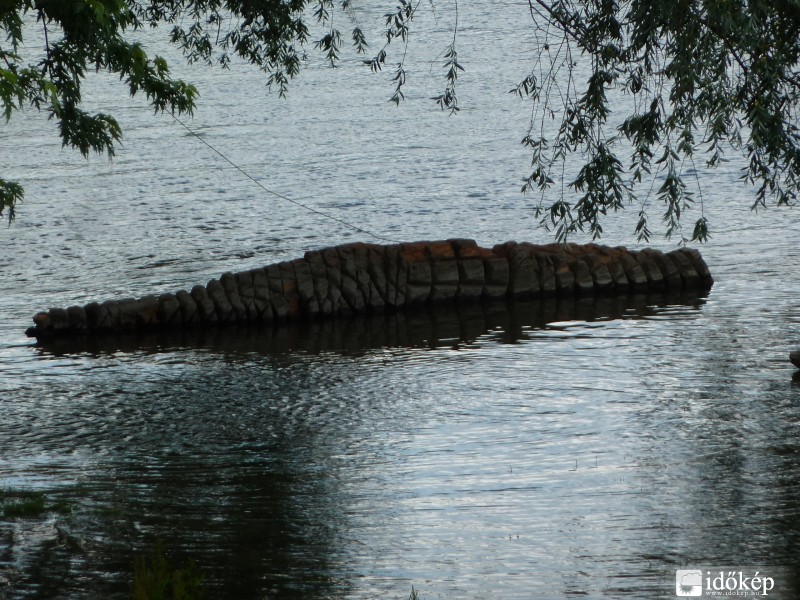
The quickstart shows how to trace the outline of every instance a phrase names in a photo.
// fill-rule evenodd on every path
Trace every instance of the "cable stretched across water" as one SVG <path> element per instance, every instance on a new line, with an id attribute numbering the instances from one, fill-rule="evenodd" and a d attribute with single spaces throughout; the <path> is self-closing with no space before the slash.
<path id="1" fill-rule="evenodd" d="M 200 136 L 174 114 L 170 113 L 173 119 L 189 132 L 193 136 L 205 145 L 234 168 L 264 191 L 276 197 L 291 203 L 308 211 L 344 225 L 349 228 L 372 237 L 379 240 L 392 243 L 398 243 L 398 241 L 387 237 L 381 236 L 345 220 L 314 208 L 307 205 L 268 188 L 235 163 L 223 153 L 207 141 Z"/>

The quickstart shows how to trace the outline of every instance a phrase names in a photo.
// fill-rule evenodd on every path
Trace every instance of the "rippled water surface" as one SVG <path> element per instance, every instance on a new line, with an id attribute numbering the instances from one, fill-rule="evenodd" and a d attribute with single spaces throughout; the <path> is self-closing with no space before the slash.
<path id="1" fill-rule="evenodd" d="M 739 186 L 735 160 L 701 178 L 705 210 L 715 235 L 702 251 L 717 281 L 707 299 L 651 297 L 494 305 L 276 329 L 239 329 L 37 346 L 23 335 L 33 313 L 44 308 L 190 287 L 222 274 L 299 256 L 306 250 L 370 237 L 262 191 L 166 115 L 153 115 L 142 101 L 127 99 L 118 81 L 93 75 L 87 103 L 119 116 L 126 136 L 114 162 L 58 148 L 53 124 L 32 113 L 20 114 L 0 130 L 2 176 L 22 182 L 28 192 L 14 225 L 0 231 L 0 295 L 0 488 L 39 490 L 73 505 L 72 514 L 0 521 L 0 598 L 125 598 L 130 594 L 134 557 L 150 554 L 159 540 L 176 566 L 194 559 L 212 598 L 407 598 L 413 584 L 423 598 L 672 598 L 675 569 L 699 565 L 795 565 L 800 547 L 800 390 L 786 356 L 800 345 L 800 229 L 796 209 L 750 213 L 752 190 Z M 398 108 L 387 103 L 391 85 L 350 58 L 335 72 L 313 61 L 284 100 L 265 92 L 260 74 L 238 65 L 228 72 L 175 65 L 175 71 L 197 83 L 202 98 L 190 127 L 266 187 L 387 238 L 406 241 L 467 236 L 488 245 L 512 239 L 548 243 L 519 188 L 530 158 L 519 144 L 530 116 L 528 105 L 505 92 L 526 74 L 532 50 L 521 22 L 528 18 L 526 3 L 496 2 L 461 8 L 462 112 L 451 118 L 427 100 L 443 85 L 439 52 L 447 42 L 453 16 L 445 2 L 420 15 L 420 45 L 410 47 L 408 101 Z M 634 211 L 607 225 L 606 244 L 631 244 Z"/>

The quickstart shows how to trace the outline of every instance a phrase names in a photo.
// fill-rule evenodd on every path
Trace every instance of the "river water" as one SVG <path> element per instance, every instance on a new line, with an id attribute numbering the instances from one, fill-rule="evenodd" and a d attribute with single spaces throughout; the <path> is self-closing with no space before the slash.
<path id="1" fill-rule="evenodd" d="M 372 237 L 264 192 L 167 115 L 154 115 L 143 100 L 126 98 L 124 85 L 104 76 L 91 76 L 85 102 L 119 117 L 126 137 L 114 161 L 59 148 L 53 123 L 29 111 L 0 129 L 2 176 L 24 183 L 26 196 L 13 226 L 0 230 L 0 298 L 0 489 L 41 490 L 74 506 L 70 515 L 0 521 L 0 598 L 129 598 L 134 561 L 161 543 L 175 567 L 193 559 L 212 598 L 407 598 L 413 586 L 423 598 L 675 598 L 675 569 L 709 565 L 794 567 L 800 547 L 800 390 L 787 356 L 800 342 L 800 236 L 796 208 L 750 212 L 753 190 L 739 185 L 736 160 L 701 176 L 704 204 L 714 237 L 701 249 L 717 281 L 707 299 L 637 298 L 608 301 L 525 303 L 360 319 L 295 328 L 214 331 L 39 347 L 23 335 L 33 313 L 50 307 L 188 288 L 221 274 L 297 257 L 307 250 Z M 487 246 L 508 240 L 550 242 L 531 212 L 535 200 L 518 193 L 530 159 L 521 145 L 531 106 L 505 92 L 526 75 L 532 56 L 524 1 L 460 6 L 458 45 L 462 64 L 459 115 L 441 114 L 430 99 L 444 86 L 440 55 L 454 23 L 451 5 L 420 10 L 419 35 L 409 48 L 407 103 L 389 105 L 390 75 L 374 75 L 350 55 L 336 71 L 314 58 L 283 100 L 265 91 L 260 73 L 237 64 L 228 72 L 174 62 L 174 72 L 193 81 L 202 92 L 197 114 L 185 124 L 269 189 L 386 238 L 403 241 L 467 237 Z M 603 243 L 631 245 L 635 209 L 608 223 Z M 376 46 L 382 10 L 360 12 Z M 141 34 L 152 47 L 168 53 L 157 33 Z M 669 250 L 676 243 L 655 238 L 652 245 Z M 786 582 L 783 597 L 797 597 Z"/>

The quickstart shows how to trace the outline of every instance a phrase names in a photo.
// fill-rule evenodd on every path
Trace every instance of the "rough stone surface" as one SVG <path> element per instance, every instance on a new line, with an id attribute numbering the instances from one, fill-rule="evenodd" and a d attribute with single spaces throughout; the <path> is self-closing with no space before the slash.
<path id="1" fill-rule="evenodd" d="M 175 324 L 179 322 L 180 316 L 180 305 L 174 294 L 168 293 L 167 294 L 163 294 L 158 297 L 158 315 L 160 323 L 166 325 Z M 119 305 L 117 305 L 118 310 Z"/>
<path id="2" fill-rule="evenodd" d="M 540 276 L 539 285 L 542 297 L 551 297 L 555 294 L 557 289 L 556 272 L 551 256 L 544 254 L 536 256 L 539 267 L 539 272 Z"/>
<path id="3" fill-rule="evenodd" d="M 85 309 L 79 306 L 70 306 L 67 310 L 67 322 L 69 330 L 82 331 L 87 328 Z"/>
<path id="4" fill-rule="evenodd" d="M 592 294 L 595 290 L 595 284 L 592 272 L 589 267 L 586 261 L 579 259 L 571 262 L 572 270 L 575 276 L 575 285 L 576 291 L 582 295 L 587 295 Z"/>
<path id="5" fill-rule="evenodd" d="M 538 271 L 538 264 L 532 251 L 530 244 L 506 244 L 507 249 L 506 254 L 509 262 L 510 274 L 509 295 L 525 297 L 536 294 L 539 288 Z"/>
<path id="6" fill-rule="evenodd" d="M 623 268 L 629 282 L 629 287 L 631 291 L 637 292 L 646 291 L 648 287 L 648 277 L 633 253 L 628 254 L 620 254 L 618 258 Z"/>
<path id="7" fill-rule="evenodd" d="M 222 285 L 219 280 L 211 280 L 206 287 L 209 299 L 213 302 L 215 309 L 217 322 L 222 323 L 230 323 L 235 321 L 235 313 Z"/>
<path id="8" fill-rule="evenodd" d="M 301 261 L 293 261 L 294 276 L 297 283 L 297 292 L 300 299 L 301 309 L 304 314 L 311 315 L 317 315 L 320 311 L 314 284 L 314 280 L 309 263 L 305 260 Z"/>
<path id="9" fill-rule="evenodd" d="M 575 272 L 571 269 L 569 264 L 563 263 L 558 266 L 555 270 L 555 277 L 556 287 L 559 295 L 570 295 L 574 293 L 576 287 L 575 276 Z"/>
<path id="10" fill-rule="evenodd" d="M 696 269 L 693 261 L 690 257 L 679 251 L 674 251 L 669 253 L 669 257 L 678 269 L 682 280 L 682 285 L 684 289 L 694 289 L 702 286 L 701 278 Z"/>
<path id="11" fill-rule="evenodd" d="M 489 248 L 479 247 L 473 240 L 455 239 L 387 245 L 357 243 L 308 252 L 301 258 L 233 274 L 228 272 L 204 286 L 193 286 L 192 291 L 90 303 L 83 307 L 55 308 L 33 315 L 34 326 L 25 332 L 33 337 L 108 331 L 142 330 L 163 327 L 203 327 L 238 322 L 267 322 L 389 310 L 393 311 L 417 305 L 448 304 L 514 297 L 544 298 L 557 295 L 569 302 L 591 302 L 593 294 L 608 293 L 622 294 L 661 290 L 704 294 L 713 284 L 713 278 L 698 251 L 684 248 L 666 253 L 649 249 L 637 252 L 597 245 L 506 243 Z"/>
<path id="12" fill-rule="evenodd" d="M 215 324 L 217 321 L 217 316 L 215 306 L 207 292 L 207 288 L 200 285 L 195 285 L 190 292 L 197 306 L 197 314 L 201 322 L 209 324 Z"/>
<path id="13" fill-rule="evenodd" d="M 231 306 L 233 310 L 233 317 L 235 321 L 243 322 L 247 320 L 247 311 L 239 292 L 239 287 L 236 278 L 233 273 L 224 273 L 220 278 L 220 282 Z"/>
<path id="14" fill-rule="evenodd" d="M 60 308 L 54 308 L 50 310 L 50 319 L 52 326 L 54 330 L 62 330 L 68 328 L 68 313 L 66 309 Z"/>
<path id="15" fill-rule="evenodd" d="M 138 322 L 138 316 L 140 311 L 139 300 L 132 298 L 126 298 L 118 300 L 119 314 L 119 324 L 121 329 L 133 329 L 137 328 Z"/>
<path id="16" fill-rule="evenodd" d="M 108 319 L 108 314 L 107 305 L 94 302 L 88 304 L 84 307 L 87 317 L 87 325 L 90 330 L 101 330 L 109 328 L 110 322 Z"/>
<path id="17" fill-rule="evenodd" d="M 382 306 L 389 304 L 388 281 L 387 275 L 388 270 L 383 247 L 376 245 L 372 245 L 368 250 L 368 263 L 369 275 L 375 292 L 379 298 Z"/>
<path id="18" fill-rule="evenodd" d="M 258 319 L 262 321 L 268 321 L 272 319 L 271 305 L 269 301 L 270 295 L 266 273 L 265 269 L 254 269 L 250 271 L 253 284 L 254 305 L 257 311 Z"/>
<path id="19" fill-rule="evenodd" d="M 106 300 L 101 305 L 106 309 L 106 318 L 104 327 L 113 330 L 118 329 L 118 325 L 120 318 L 120 307 L 118 301 Z"/>
<path id="20" fill-rule="evenodd" d="M 587 263 L 593 279 L 594 287 L 594 292 L 599 294 L 608 292 L 612 290 L 616 287 L 615 279 L 611 272 L 610 267 L 613 261 L 609 258 L 599 253 L 595 254 L 586 254 L 583 258 Z"/>
<path id="21" fill-rule="evenodd" d="M 664 284 L 667 290 L 680 290 L 682 286 L 682 279 L 678 268 L 673 261 L 670 256 L 659 251 L 651 249 L 643 249 L 642 253 L 650 258 L 659 268 L 662 274 Z"/>
<path id="22" fill-rule="evenodd" d="M 691 248 L 682 248 L 675 251 L 689 258 L 701 280 L 701 286 L 709 288 L 713 285 L 713 278 L 706 264 L 698 250 Z"/>
<path id="23" fill-rule="evenodd" d="M 190 324 L 198 322 L 199 320 L 197 313 L 197 304 L 189 292 L 185 290 L 180 290 L 175 295 L 180 307 L 181 317 L 181 323 Z"/>

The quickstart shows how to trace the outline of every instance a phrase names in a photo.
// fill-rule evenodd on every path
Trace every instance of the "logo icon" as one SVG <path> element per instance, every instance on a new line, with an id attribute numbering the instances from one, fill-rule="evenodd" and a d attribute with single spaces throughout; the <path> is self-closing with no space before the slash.
<path id="1" fill-rule="evenodd" d="M 703 582 L 701 570 L 676 570 L 676 595 L 680 597 L 701 597 L 703 594 Z"/>

